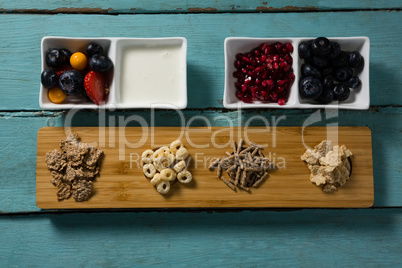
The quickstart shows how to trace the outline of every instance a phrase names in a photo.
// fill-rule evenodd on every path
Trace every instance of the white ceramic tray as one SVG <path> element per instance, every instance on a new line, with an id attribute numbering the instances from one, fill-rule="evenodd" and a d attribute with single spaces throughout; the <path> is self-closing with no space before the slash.
<path id="1" fill-rule="evenodd" d="M 187 40 L 182 37 L 158 38 L 80 38 L 58 37 L 44 37 L 41 42 L 41 60 L 42 58 L 41 72 L 47 67 L 45 57 L 48 50 L 52 48 L 64 48 L 68 49 L 73 53 L 79 51 L 84 52 L 87 45 L 91 42 L 96 42 L 102 46 L 105 52 L 111 59 L 114 65 L 113 75 L 110 77 L 109 92 L 104 104 L 98 106 L 81 96 L 67 96 L 66 100 L 60 104 L 56 104 L 51 102 L 48 97 L 48 89 L 40 85 L 39 105 L 43 109 L 130 109 L 140 108 L 171 109 L 184 109 L 187 105 Z M 174 47 L 178 52 L 174 54 L 175 59 L 175 64 L 164 68 L 169 68 L 168 72 L 174 71 L 174 79 L 180 79 L 175 84 L 174 92 L 168 92 L 178 97 L 172 98 L 167 98 L 159 92 L 166 93 L 167 87 L 161 88 L 154 87 L 148 91 L 147 99 L 135 100 L 129 102 L 122 100 L 121 88 L 122 82 L 122 76 L 124 63 L 124 50 L 129 48 L 138 49 L 144 51 L 148 49 L 159 52 L 165 56 L 169 56 L 166 47 Z M 164 82 L 168 83 L 172 80 L 172 76 L 168 77 L 161 77 L 165 72 L 155 72 L 150 75 L 149 81 L 156 80 L 160 82 L 156 85 L 160 85 Z M 157 62 L 149 62 L 139 61 L 138 65 L 144 66 L 147 64 L 157 64 Z M 141 88 L 135 88 L 134 90 L 145 90 Z M 135 65 L 138 63 L 131 63 L 131 66 Z M 148 75 L 146 72 L 142 75 Z"/>
<path id="2" fill-rule="evenodd" d="M 349 109 L 364 110 L 369 108 L 370 104 L 369 75 L 369 58 L 370 42 L 368 37 L 329 37 L 328 39 L 332 41 L 338 41 L 343 51 L 359 51 L 364 59 L 364 65 L 362 69 L 358 71 L 357 75 L 360 79 L 362 83 L 361 88 L 352 92 L 350 97 L 346 101 L 340 102 L 333 102 L 325 105 L 319 104 L 311 104 L 301 98 L 298 92 L 298 84 L 300 77 L 300 68 L 304 61 L 299 58 L 298 49 L 298 45 L 303 41 L 315 39 L 315 37 L 291 38 L 258 38 L 236 37 L 230 37 L 226 38 L 224 43 L 225 65 L 225 83 L 223 99 L 223 103 L 224 107 L 229 109 L 254 108 L 264 108 L 287 109 L 291 108 L 306 109 L 331 108 L 338 109 Z M 236 53 L 245 53 L 264 42 L 270 44 L 277 42 L 290 42 L 294 48 L 292 55 L 293 59 L 293 68 L 295 76 L 295 80 L 290 89 L 289 99 L 286 104 L 281 106 L 276 103 L 265 103 L 261 102 L 245 103 L 237 99 L 235 95 L 235 88 L 234 84 L 236 80 L 232 75 L 235 70 L 234 63 Z"/>

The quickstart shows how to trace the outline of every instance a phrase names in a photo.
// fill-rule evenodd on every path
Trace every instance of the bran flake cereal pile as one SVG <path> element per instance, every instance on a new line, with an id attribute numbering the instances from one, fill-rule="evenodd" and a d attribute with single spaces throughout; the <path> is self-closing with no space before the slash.
<path id="1" fill-rule="evenodd" d="M 99 159 L 103 153 L 101 149 L 93 147 L 88 144 L 80 142 L 76 134 L 70 133 L 65 140 L 61 140 L 60 145 L 60 149 L 55 149 L 47 153 L 45 157 L 45 161 L 52 176 L 51 183 L 57 187 L 57 196 L 58 200 L 68 199 L 72 196 L 76 201 L 80 202 L 88 200 L 91 196 L 93 191 L 92 187 L 95 176 L 100 172 Z"/>

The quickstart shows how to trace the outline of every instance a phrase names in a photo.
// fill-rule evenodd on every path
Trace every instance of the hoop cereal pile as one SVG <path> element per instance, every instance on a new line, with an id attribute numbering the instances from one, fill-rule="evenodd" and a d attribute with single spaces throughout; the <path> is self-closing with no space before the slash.
<path id="1" fill-rule="evenodd" d="M 141 160 L 144 175 L 149 179 L 151 183 L 157 190 L 161 194 L 167 194 L 169 191 L 171 186 L 176 180 L 183 184 L 188 184 L 192 179 L 192 174 L 187 169 L 189 156 L 189 152 L 180 140 L 175 140 L 168 146 L 164 146 L 154 151 L 150 149 L 146 150 L 142 153 Z"/>

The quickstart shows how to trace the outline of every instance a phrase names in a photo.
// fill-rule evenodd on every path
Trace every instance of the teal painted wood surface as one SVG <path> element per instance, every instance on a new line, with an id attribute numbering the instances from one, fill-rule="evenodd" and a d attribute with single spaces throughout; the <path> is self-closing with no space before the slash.
<path id="1" fill-rule="evenodd" d="M 321 1 L 256 1 L 217 1 L 213 0 L 191 1 L 150 1 L 138 0 L 60 1 L 0 0 L 0 178 L 0 267 L 190 267 L 263 267 L 267 266 L 282 267 L 396 267 L 402 263 L 402 220 L 401 213 L 402 167 L 400 163 L 402 147 L 402 67 L 400 62 L 402 33 L 399 29 L 402 21 L 401 1 Z M 156 111 L 154 125 L 159 126 L 178 126 L 189 123 L 194 116 L 200 116 L 191 125 L 203 126 L 209 123 L 213 126 L 243 125 L 262 126 L 264 117 L 272 125 L 276 119 L 279 126 L 302 126 L 313 113 L 321 118 L 315 125 L 337 124 L 341 126 L 368 126 L 372 131 L 372 136 L 375 202 L 372 209 L 320 209 L 244 211 L 139 211 L 89 212 L 43 211 L 35 206 L 36 137 L 38 129 L 45 126 L 64 126 L 69 111 L 42 111 L 38 104 L 40 65 L 40 39 L 47 35 L 82 37 L 116 36 L 133 37 L 154 37 L 183 36 L 188 39 L 188 108 L 180 113 L 173 111 Z M 348 111 L 298 110 L 256 110 L 232 111 L 223 109 L 222 102 L 224 79 L 223 40 L 229 36 L 274 37 L 320 36 L 348 36 L 367 35 L 371 40 L 370 69 L 371 107 L 366 111 Z M 76 113 L 72 121 L 72 126 L 98 126 L 102 117 L 107 125 L 118 125 L 119 115 L 122 121 L 135 113 L 151 124 L 151 111 L 145 110 L 100 112 L 87 110 Z"/>
<path id="2" fill-rule="evenodd" d="M 38 102 L 40 79 L 40 41 L 43 36 L 54 35 L 82 37 L 118 36 L 123 37 L 158 37 L 181 36 L 188 38 L 188 108 L 222 107 L 224 80 L 224 55 L 223 47 L 225 38 L 231 36 L 268 37 L 294 37 L 327 35 L 328 36 L 368 36 L 371 42 L 370 73 L 371 105 L 402 105 L 402 94 L 400 90 L 395 90 L 402 87 L 402 67 L 400 57 L 402 50 L 400 43 L 402 31 L 384 31 L 384 29 L 399 29 L 402 19 L 402 13 L 394 11 L 367 11 L 369 12 L 296 13 L 242 14 L 124 15 L 115 16 L 101 15 L 32 15 L 8 14 L 0 15 L 0 41 L 0 57 L 3 61 L 0 65 L 0 110 L 40 110 Z M 17 59 L 10 55 L 19 55 Z"/>
<path id="3" fill-rule="evenodd" d="M 206 213 L 177 212 L 167 213 L 158 212 L 140 213 L 99 213 L 54 215 L 50 214 L 23 216 L 3 216 L 0 221 L 0 264 L 4 267 L 194 267 L 363 267 L 399 267 L 401 259 L 402 216 L 399 209 L 327 210 L 313 210 L 257 212 L 240 212 Z"/>
<path id="4" fill-rule="evenodd" d="M 390 1 L 368 1 L 364 0 L 354 1 L 343 0 L 335 1 L 315 0 L 311 1 L 307 0 L 296 1 L 286 0 L 276 0 L 272 1 L 260 0 L 252 0 L 244 1 L 240 0 L 224 1 L 209 0 L 193 1 L 158 1 L 136 0 L 132 1 L 122 0 L 109 1 L 105 0 L 63 1 L 31 1 L 18 0 L 12 1 L 0 0 L 0 11 L 11 12 L 79 12 L 90 13 L 94 12 L 109 13 L 150 13 L 173 12 L 177 13 L 190 12 L 273 12 L 316 11 L 339 10 L 372 9 L 397 9 L 402 7 L 401 2 L 396 0 Z"/>

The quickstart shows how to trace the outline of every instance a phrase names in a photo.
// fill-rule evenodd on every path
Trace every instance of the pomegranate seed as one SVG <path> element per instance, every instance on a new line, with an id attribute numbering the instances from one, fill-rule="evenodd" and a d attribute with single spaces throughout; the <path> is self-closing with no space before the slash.
<path id="1" fill-rule="evenodd" d="M 279 69 L 279 64 L 276 62 L 273 63 L 273 67 L 275 70 Z"/>
<path id="2" fill-rule="evenodd" d="M 236 55 L 236 59 L 239 60 L 241 60 L 243 56 L 243 54 L 241 53 L 237 53 Z"/>
<path id="3" fill-rule="evenodd" d="M 279 51 L 282 47 L 282 43 L 278 42 L 274 44 L 275 49 Z"/>
<path id="4" fill-rule="evenodd" d="M 286 44 L 284 45 L 286 49 L 287 52 L 293 53 L 294 49 L 292 45 L 293 44 L 288 43 L 284 43 Z"/>
<path id="5" fill-rule="evenodd" d="M 277 86 L 276 90 L 277 90 L 278 93 L 280 93 L 284 92 L 285 88 L 284 86 Z"/>
<path id="6" fill-rule="evenodd" d="M 245 96 L 241 98 L 242 101 L 246 103 L 251 103 L 252 101 L 250 97 L 247 97 Z"/>
<path id="7" fill-rule="evenodd" d="M 276 84 L 279 86 L 283 86 L 285 82 L 284 80 L 278 80 Z"/>
<path id="8" fill-rule="evenodd" d="M 278 93 L 274 92 L 272 93 L 271 94 L 271 98 L 273 101 L 277 101 L 277 94 Z"/>
<path id="9" fill-rule="evenodd" d="M 242 60 L 242 62 L 247 64 L 251 62 L 250 61 L 249 58 L 243 55 Z"/>
<path id="10" fill-rule="evenodd" d="M 260 48 L 263 52 L 265 50 L 268 45 L 266 43 L 262 43 L 260 46 Z"/>
<path id="11" fill-rule="evenodd" d="M 285 98 L 281 98 L 278 100 L 278 104 L 281 106 L 285 104 L 286 103 L 286 99 Z"/>
<path id="12" fill-rule="evenodd" d="M 268 55 L 271 53 L 272 49 L 272 47 L 268 46 L 267 46 L 264 51 L 265 54 Z"/>

